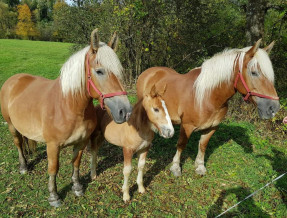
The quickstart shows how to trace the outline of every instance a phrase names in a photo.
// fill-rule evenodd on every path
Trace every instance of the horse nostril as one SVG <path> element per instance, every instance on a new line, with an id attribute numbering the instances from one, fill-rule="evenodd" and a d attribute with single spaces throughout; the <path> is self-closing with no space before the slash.
<path id="1" fill-rule="evenodd" d="M 120 117 L 122 117 L 124 113 L 123 109 L 120 109 L 119 112 Z"/>
<path id="2" fill-rule="evenodd" d="M 271 113 L 274 113 L 274 109 L 272 105 L 271 107 L 270 105 L 269 110 Z"/>

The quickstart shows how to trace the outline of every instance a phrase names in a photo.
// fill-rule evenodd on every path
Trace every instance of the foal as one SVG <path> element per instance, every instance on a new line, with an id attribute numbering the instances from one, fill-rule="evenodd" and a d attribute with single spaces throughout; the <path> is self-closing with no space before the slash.
<path id="1" fill-rule="evenodd" d="M 140 99 L 134 107 L 131 116 L 127 122 L 122 124 L 118 124 L 113 121 L 108 114 L 99 107 L 96 107 L 97 117 L 99 123 L 98 127 L 91 136 L 92 165 L 91 172 L 92 179 L 96 179 L 97 151 L 104 141 L 104 137 L 110 143 L 123 147 L 124 159 L 124 167 L 123 171 L 124 177 L 124 183 L 122 188 L 123 194 L 123 200 L 126 202 L 130 200 L 128 180 L 132 169 L 131 163 L 133 154 L 137 153 L 139 157 L 138 164 L 138 174 L 137 178 L 138 190 L 140 193 L 144 193 L 145 189 L 143 185 L 143 171 L 145 163 L 145 159 L 154 137 L 154 132 L 158 131 L 161 136 L 165 138 L 173 137 L 174 131 L 165 103 L 161 97 L 165 91 L 165 86 L 162 91 L 157 92 L 154 85 L 149 94 L 145 94 L 142 99 Z"/>

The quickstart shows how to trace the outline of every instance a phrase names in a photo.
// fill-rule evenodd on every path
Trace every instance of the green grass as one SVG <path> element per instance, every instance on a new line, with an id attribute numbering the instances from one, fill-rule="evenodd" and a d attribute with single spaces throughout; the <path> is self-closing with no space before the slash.
<path id="1" fill-rule="evenodd" d="M 85 196 L 79 198 L 74 196 L 71 190 L 71 163 L 72 147 L 67 147 L 61 151 L 60 162 L 60 168 L 57 180 L 59 194 L 64 204 L 59 208 L 51 208 L 47 200 L 48 196 L 47 182 L 48 182 L 46 149 L 44 144 L 39 144 L 37 153 L 28 157 L 30 172 L 26 175 L 20 175 L 18 171 L 18 153 L 2 117 L 0 115 L 0 209 L 2 217 L 17 216 L 31 216 L 35 217 L 50 216 L 68 217 L 91 216 L 123 216 L 132 217 L 137 216 L 172 217 L 176 216 L 185 217 L 214 217 L 244 198 L 287 170 L 287 142 L 280 137 L 276 137 L 280 132 L 275 131 L 271 133 L 257 125 L 246 122 L 239 122 L 233 119 L 228 119 L 221 124 L 218 130 L 211 139 L 207 148 L 206 159 L 207 175 L 202 177 L 195 174 L 194 162 L 197 152 L 197 146 L 200 135 L 196 133 L 192 135 L 182 157 L 182 177 L 176 179 L 169 171 L 170 164 L 176 151 L 175 147 L 179 131 L 177 126 L 175 136 L 171 139 L 167 140 L 157 136 L 148 155 L 144 179 L 144 183 L 147 191 L 144 195 L 137 192 L 136 177 L 137 157 L 133 161 L 133 171 L 130 180 L 132 201 L 128 204 L 123 203 L 121 189 L 123 178 L 122 172 L 123 166 L 123 156 L 120 148 L 107 144 L 101 149 L 99 156 L 98 179 L 92 182 L 89 177 L 90 154 L 84 153 L 81 166 L 81 181 L 85 189 Z M 25 72 L 44 76 L 50 78 L 58 77 L 60 67 L 69 56 L 69 50 L 70 44 L 11 40 L 0 40 L 0 84 L 15 73 Z M 227 213 L 227 217 L 287 217 L 287 175 Z M 131 96 L 133 102 L 137 99 Z"/>

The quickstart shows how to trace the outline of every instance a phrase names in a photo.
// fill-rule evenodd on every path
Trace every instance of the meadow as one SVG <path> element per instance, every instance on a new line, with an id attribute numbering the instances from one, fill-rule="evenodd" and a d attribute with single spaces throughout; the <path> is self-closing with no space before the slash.
<path id="1" fill-rule="evenodd" d="M 48 216 L 71 217 L 89 217 L 93 216 L 126 217 L 214 217 L 266 184 L 278 176 L 287 171 L 287 142 L 285 133 L 280 129 L 266 130 L 265 121 L 252 123 L 233 117 L 231 112 L 228 116 L 220 125 L 218 130 L 211 139 L 208 146 L 205 159 L 207 171 L 205 177 L 195 174 L 194 162 L 197 152 L 199 133 L 193 133 L 182 156 L 182 176 L 177 178 L 173 176 L 169 170 L 171 162 L 176 150 L 179 128 L 175 126 L 176 134 L 172 139 L 166 139 L 156 136 L 148 156 L 145 169 L 144 184 L 147 190 L 146 194 L 138 194 L 136 180 L 137 156 L 133 160 L 133 170 L 130 180 L 131 203 L 125 204 L 122 200 L 121 187 L 123 183 L 123 159 L 122 150 L 115 146 L 105 143 L 99 154 L 98 177 L 95 181 L 90 181 L 90 156 L 89 152 L 84 152 L 80 172 L 81 182 L 84 186 L 85 193 L 84 197 L 76 197 L 72 192 L 71 187 L 72 165 L 71 167 L 72 147 L 68 147 L 62 150 L 60 156 L 60 168 L 57 179 L 58 191 L 62 200 L 62 206 L 58 208 L 51 208 L 47 200 L 49 194 L 47 186 L 48 182 L 46 146 L 38 143 L 37 152 L 27 156 L 29 171 L 27 175 L 20 175 L 18 168 L 18 153 L 4 120 L 0 115 L 0 205 L 1 217 L 29 216 L 38 217 Z M 53 79 L 59 76 L 60 67 L 71 54 L 71 44 L 63 43 L 14 40 L 0 40 L 0 86 L 13 74 L 24 72 Z M 224 217 L 287 217 L 287 175 L 279 180 L 262 190 L 224 215 Z M 136 100 L 135 95 L 130 95 L 130 99 L 133 104 Z M 134 89 L 127 91 L 134 93 Z"/>

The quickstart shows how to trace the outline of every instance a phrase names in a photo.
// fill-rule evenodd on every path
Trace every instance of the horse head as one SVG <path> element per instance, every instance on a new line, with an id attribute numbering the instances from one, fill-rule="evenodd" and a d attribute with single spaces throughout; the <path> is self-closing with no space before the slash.
<path id="1" fill-rule="evenodd" d="M 101 104 L 101 107 L 106 109 L 116 123 L 123 123 L 129 118 L 132 108 L 120 80 L 122 75 L 122 66 L 115 52 L 117 48 L 118 40 L 117 34 L 115 32 L 108 45 L 104 43 L 99 41 L 98 30 L 99 29 L 95 29 L 91 35 L 91 43 L 90 48 L 86 56 L 86 72 L 87 90 L 89 94 L 92 98 L 99 99 Z"/>
<path id="2" fill-rule="evenodd" d="M 274 87 L 274 74 L 271 61 L 268 54 L 269 54 L 274 44 L 273 41 L 270 45 L 263 49 L 259 49 L 261 38 L 251 48 L 249 47 L 243 51 L 238 59 L 238 67 L 239 69 L 236 77 L 234 86 L 241 94 L 245 95 L 244 100 L 249 100 L 257 106 L 260 118 L 267 119 L 274 117 L 276 113 L 280 108 L 279 99 L 277 95 L 276 91 Z"/>
<path id="3" fill-rule="evenodd" d="M 155 86 L 154 84 L 152 88 L 151 88 L 150 92 L 145 94 L 143 100 L 143 106 L 147 114 L 148 118 L 152 124 L 152 127 L 154 131 L 158 131 L 161 136 L 165 138 L 169 138 L 173 136 L 174 134 L 174 130 L 165 102 L 162 97 L 166 89 L 166 85 L 159 91 L 157 91 Z"/>

